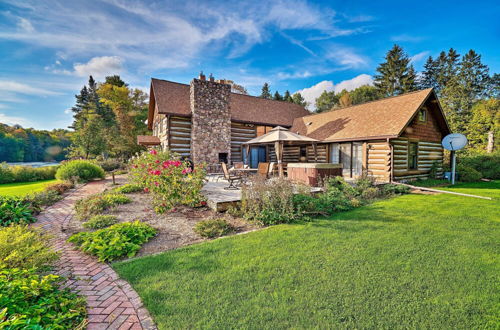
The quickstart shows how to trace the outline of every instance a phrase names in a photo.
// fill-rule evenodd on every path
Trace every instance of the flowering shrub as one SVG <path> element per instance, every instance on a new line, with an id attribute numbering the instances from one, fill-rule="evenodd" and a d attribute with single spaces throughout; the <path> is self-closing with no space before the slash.
<path id="1" fill-rule="evenodd" d="M 202 205 L 203 199 L 201 192 L 203 185 L 203 181 L 206 174 L 203 165 L 199 165 L 192 171 L 189 162 L 179 160 L 178 156 L 168 151 L 159 151 L 152 149 L 131 160 L 130 176 L 135 183 L 143 186 L 145 192 L 151 192 L 154 197 L 155 208 L 157 212 L 161 213 L 171 209 L 177 205 L 186 205 L 194 207 Z"/>

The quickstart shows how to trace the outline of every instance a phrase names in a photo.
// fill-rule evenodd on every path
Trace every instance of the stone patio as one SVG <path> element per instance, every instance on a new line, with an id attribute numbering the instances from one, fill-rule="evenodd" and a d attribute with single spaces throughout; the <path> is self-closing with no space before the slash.
<path id="1" fill-rule="evenodd" d="M 99 262 L 95 257 L 86 254 L 78 250 L 71 244 L 66 242 L 68 236 L 65 232 L 70 219 L 74 216 L 74 205 L 76 201 L 88 195 L 101 192 L 105 189 L 107 181 L 96 181 L 85 185 L 73 191 L 62 200 L 45 210 L 37 217 L 38 221 L 33 225 L 42 228 L 53 236 L 51 243 L 55 249 L 62 254 L 55 268 L 55 273 L 66 278 L 63 287 L 69 287 L 87 299 L 88 325 L 86 329 L 157 329 L 148 312 L 144 307 L 140 298 L 132 287 L 125 281 L 120 279 L 113 269 L 108 264 Z"/>

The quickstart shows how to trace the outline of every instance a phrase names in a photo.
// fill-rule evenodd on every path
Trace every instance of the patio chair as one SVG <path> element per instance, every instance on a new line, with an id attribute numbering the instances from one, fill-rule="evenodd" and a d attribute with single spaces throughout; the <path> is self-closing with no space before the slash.
<path id="1" fill-rule="evenodd" d="M 269 163 L 267 162 L 262 162 L 258 164 L 258 169 L 257 174 L 261 177 L 268 178 L 269 167 Z"/>
<path id="2" fill-rule="evenodd" d="M 225 162 L 221 163 L 222 169 L 223 169 L 224 177 L 229 183 L 229 186 L 224 188 L 226 190 L 235 189 L 239 189 L 237 185 L 241 184 L 243 179 L 241 176 L 233 175 L 230 174 L 227 168 L 227 166 Z"/>
<path id="3" fill-rule="evenodd" d="M 235 169 L 243 169 L 244 167 L 244 163 L 242 162 L 234 162 L 233 165 Z"/>

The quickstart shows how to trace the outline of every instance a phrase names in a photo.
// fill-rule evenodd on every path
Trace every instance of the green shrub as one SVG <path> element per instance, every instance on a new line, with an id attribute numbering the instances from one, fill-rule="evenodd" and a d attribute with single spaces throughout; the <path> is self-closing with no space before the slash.
<path id="1" fill-rule="evenodd" d="M 83 227 L 90 229 L 99 229 L 111 226 L 112 225 L 117 223 L 117 219 L 116 216 L 110 215 L 97 215 L 95 216 L 94 216 L 84 223 L 83 222 Z"/>
<path id="2" fill-rule="evenodd" d="M 152 149 L 131 160 L 130 172 L 130 176 L 133 182 L 142 186 L 153 195 L 155 207 L 156 211 L 161 213 L 169 210 L 178 205 L 199 206 L 204 199 L 201 190 L 203 187 L 206 173 L 202 164 L 196 166 L 195 170 L 191 170 L 189 162 L 179 160 L 179 157 L 167 150 L 163 151 L 159 151 Z"/>
<path id="3" fill-rule="evenodd" d="M 474 182 L 479 181 L 482 177 L 482 173 L 471 167 L 461 164 L 457 165 L 458 181 L 465 182 Z"/>
<path id="4" fill-rule="evenodd" d="M 474 153 L 469 155 L 457 157 L 459 165 L 462 165 L 469 168 L 472 168 L 481 173 L 482 177 L 490 179 L 500 179 L 500 150 L 490 154 L 486 153 Z"/>
<path id="5" fill-rule="evenodd" d="M 13 225 L 9 227 L 0 228 L 0 268 L 43 268 L 52 264 L 57 258 L 57 254 L 50 247 L 48 242 L 49 237 L 38 229 L 28 227 L 28 226 Z"/>
<path id="6" fill-rule="evenodd" d="M 93 179 L 102 179 L 105 177 L 105 173 L 103 169 L 98 165 L 92 162 L 84 160 L 74 160 L 72 161 L 64 162 L 57 171 L 56 176 L 57 180 L 68 180 L 81 182 L 85 182 L 89 181 Z"/>
<path id="7" fill-rule="evenodd" d="M 121 186 L 114 189 L 113 190 L 114 192 L 119 193 L 123 193 L 127 194 L 128 193 L 132 193 L 136 192 L 143 191 L 143 187 L 141 185 L 135 184 L 125 184 Z"/>
<path id="8" fill-rule="evenodd" d="M 234 227 L 230 224 L 224 219 L 207 219 L 209 220 L 204 220 L 197 223 L 194 228 L 194 231 L 201 236 L 207 238 L 214 238 L 226 235 L 234 231 Z"/>
<path id="9" fill-rule="evenodd" d="M 57 191 L 51 190 L 45 190 L 43 191 L 42 191 L 30 194 L 24 197 L 26 201 L 29 201 L 32 205 L 33 206 L 37 208 L 37 209 L 42 207 L 43 206 L 49 206 L 54 204 L 63 198 Z"/>
<path id="10" fill-rule="evenodd" d="M 379 189 L 378 189 L 374 187 L 368 187 L 370 188 L 366 188 L 361 194 L 361 198 L 367 200 L 371 200 L 376 198 L 379 197 L 380 193 Z"/>
<path id="11" fill-rule="evenodd" d="M 303 219 L 303 215 L 295 208 L 293 199 L 294 193 L 294 189 L 292 183 L 288 180 L 283 178 L 275 179 L 271 181 L 265 181 L 260 178 L 256 178 L 248 185 L 243 186 L 242 193 L 242 199 L 241 206 L 243 217 L 249 220 L 258 222 L 264 225 L 271 225 L 281 223 L 287 223 Z"/>
<path id="12" fill-rule="evenodd" d="M 63 182 L 58 182 L 48 185 L 45 187 L 45 191 L 54 191 L 61 195 L 70 189 L 74 188 L 74 184 L 69 181 L 61 181 Z"/>
<path id="13" fill-rule="evenodd" d="M 104 229 L 100 229 L 94 232 L 82 232 L 71 236 L 68 241 L 74 243 L 84 252 L 97 256 L 100 261 L 110 261 L 125 256 L 131 257 L 135 255 L 142 245 L 156 235 L 156 230 L 148 225 L 138 221 L 130 222 L 116 224 Z"/>
<path id="14" fill-rule="evenodd" d="M 110 159 L 101 160 L 96 163 L 107 172 L 110 172 L 116 170 L 125 168 L 125 163 L 119 159 L 118 159 L 108 158 Z"/>
<path id="15" fill-rule="evenodd" d="M 55 174 L 59 166 L 48 166 L 36 168 L 31 167 L 27 166 L 10 166 L 5 163 L 0 163 L 0 183 L 23 182 L 32 182 L 44 180 L 50 180 L 55 178 Z"/>
<path id="16" fill-rule="evenodd" d="M 60 277 L 53 275 L 42 276 L 34 273 L 34 270 L 11 269 L 4 269 L 0 271 L 0 329 L 70 329 L 83 328 L 86 317 L 86 307 L 85 300 L 70 292 L 68 289 L 64 290 L 59 289 Z"/>
<path id="17" fill-rule="evenodd" d="M 78 218 L 82 220 L 90 218 L 92 216 L 97 215 L 110 208 L 121 204 L 125 204 L 131 202 L 130 198 L 123 194 L 115 193 L 102 193 L 98 194 L 92 195 L 77 201 L 75 204 L 75 210 Z"/>
<path id="18" fill-rule="evenodd" d="M 382 194 L 388 196 L 392 195 L 405 194 L 409 193 L 411 190 L 411 188 L 407 186 L 398 184 L 385 184 L 381 186 L 380 190 Z"/>
<path id="19" fill-rule="evenodd" d="M 33 215 L 35 208 L 31 203 L 23 198 L 19 197 L 6 197 L 0 196 L 0 226 L 7 226 L 15 224 L 27 224 L 32 223 L 36 221 L 36 219 Z"/>

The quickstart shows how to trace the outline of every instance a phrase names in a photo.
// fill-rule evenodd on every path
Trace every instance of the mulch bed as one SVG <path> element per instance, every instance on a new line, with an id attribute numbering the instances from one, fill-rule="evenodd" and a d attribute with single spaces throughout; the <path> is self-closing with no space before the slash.
<path id="1" fill-rule="evenodd" d="M 233 217 L 228 214 L 218 213 L 206 207 L 194 208 L 183 206 L 178 207 L 164 214 L 157 214 L 152 205 L 152 195 L 140 192 L 126 195 L 132 199 L 131 203 L 121 205 L 104 213 L 116 216 L 119 222 L 125 222 L 138 220 L 146 223 L 159 230 L 157 236 L 152 239 L 144 245 L 136 256 L 143 256 L 177 248 L 208 240 L 195 233 L 193 229 L 196 223 L 203 220 L 214 218 L 224 218 L 232 225 L 236 228 L 235 234 L 254 230 L 259 228 L 257 225 L 249 223 L 242 219 Z M 70 234 L 88 230 L 82 227 L 83 222 L 74 217 L 68 223 L 67 232 Z M 118 183 L 124 183 L 123 179 Z"/>

